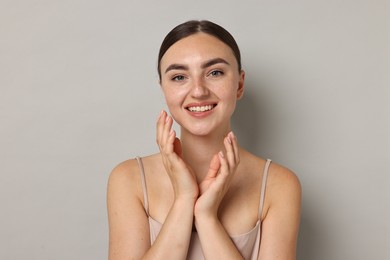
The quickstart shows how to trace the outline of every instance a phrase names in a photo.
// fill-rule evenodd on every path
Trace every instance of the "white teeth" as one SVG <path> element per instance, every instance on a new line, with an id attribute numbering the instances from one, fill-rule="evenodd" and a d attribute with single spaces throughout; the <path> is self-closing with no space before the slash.
<path id="1" fill-rule="evenodd" d="M 192 107 L 188 107 L 188 110 L 192 112 L 202 112 L 211 110 L 214 106 L 212 105 L 209 105 L 205 106 L 200 106 Z"/>

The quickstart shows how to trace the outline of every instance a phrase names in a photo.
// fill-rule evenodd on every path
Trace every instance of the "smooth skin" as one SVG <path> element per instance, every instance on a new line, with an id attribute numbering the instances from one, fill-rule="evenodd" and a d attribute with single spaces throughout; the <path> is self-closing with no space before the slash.
<path id="1" fill-rule="evenodd" d="M 270 166 L 263 212 L 258 216 L 261 181 L 265 160 L 254 155 L 239 146 L 238 141 L 231 129 L 230 122 L 236 103 L 243 95 L 245 73 L 238 70 L 238 65 L 230 48 L 215 37 L 202 33 L 197 33 L 179 41 L 170 47 L 161 60 L 161 85 L 171 116 L 165 111 L 160 112 L 157 122 L 156 139 L 160 152 L 143 158 L 149 201 L 149 213 L 152 218 L 163 224 L 162 229 L 152 246 L 150 241 L 148 217 L 145 211 L 139 166 L 134 159 L 123 162 L 114 169 L 109 177 L 107 198 L 110 233 L 109 259 L 186 259 L 189 244 L 193 227 L 196 227 L 203 251 L 206 259 L 243 259 L 229 236 L 243 234 L 253 228 L 260 217 L 262 224 L 261 246 L 259 260 L 280 259 L 286 260 L 295 259 L 301 200 L 301 189 L 297 177 L 289 170 L 274 163 Z M 174 119 L 180 126 L 180 140 L 172 129 Z M 193 112 L 193 107 L 212 107 L 211 111 Z"/>

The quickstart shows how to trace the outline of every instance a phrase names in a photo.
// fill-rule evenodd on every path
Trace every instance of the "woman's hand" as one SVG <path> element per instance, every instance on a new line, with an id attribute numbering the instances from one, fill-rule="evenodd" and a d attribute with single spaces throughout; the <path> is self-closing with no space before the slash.
<path id="1" fill-rule="evenodd" d="M 173 119 L 164 111 L 162 111 L 158 119 L 157 126 L 157 135 L 156 140 L 159 147 L 163 163 L 170 179 L 174 190 L 175 199 L 182 198 L 196 200 L 199 193 L 199 189 L 194 175 L 192 171 L 182 158 L 181 142 L 176 136 L 176 132 L 172 129 Z"/>
<path id="2" fill-rule="evenodd" d="M 212 158 L 208 172 L 204 180 L 199 184 L 200 196 L 195 205 L 195 212 L 194 210 L 195 217 L 200 216 L 204 216 L 217 218 L 218 208 L 227 191 L 239 163 L 239 150 L 237 140 L 233 133 L 231 132 L 224 138 L 224 144 L 226 151 L 226 155 L 221 151 Z"/>

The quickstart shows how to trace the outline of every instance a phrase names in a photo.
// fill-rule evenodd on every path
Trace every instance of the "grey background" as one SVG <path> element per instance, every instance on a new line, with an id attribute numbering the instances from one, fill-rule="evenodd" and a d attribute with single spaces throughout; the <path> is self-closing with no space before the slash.
<path id="1" fill-rule="evenodd" d="M 209 19 L 221 24 L 235 36 L 242 50 L 244 67 L 247 73 L 246 92 L 234 116 L 234 128 L 242 145 L 257 154 L 285 165 L 297 173 L 303 185 L 303 211 L 297 258 L 305 260 L 389 259 L 390 229 L 389 187 L 390 131 L 390 1 L 315 1 L 309 0 L 287 1 L 136 1 L 68 0 L 34 1 L 0 0 L 0 259 L 107 259 L 108 232 L 105 197 L 107 179 L 110 171 L 119 162 L 138 155 L 144 155 L 155 152 L 155 121 L 158 114 L 165 106 L 155 70 L 158 47 L 166 33 L 174 26 L 189 19 Z"/>

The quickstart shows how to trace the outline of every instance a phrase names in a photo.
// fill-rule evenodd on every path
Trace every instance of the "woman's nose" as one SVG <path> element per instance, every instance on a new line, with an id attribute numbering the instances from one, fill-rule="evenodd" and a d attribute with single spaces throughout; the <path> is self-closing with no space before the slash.
<path id="1" fill-rule="evenodd" d="M 195 98 L 201 98 L 209 95 L 209 90 L 205 83 L 202 79 L 198 79 L 194 80 L 191 91 L 191 95 Z"/>

